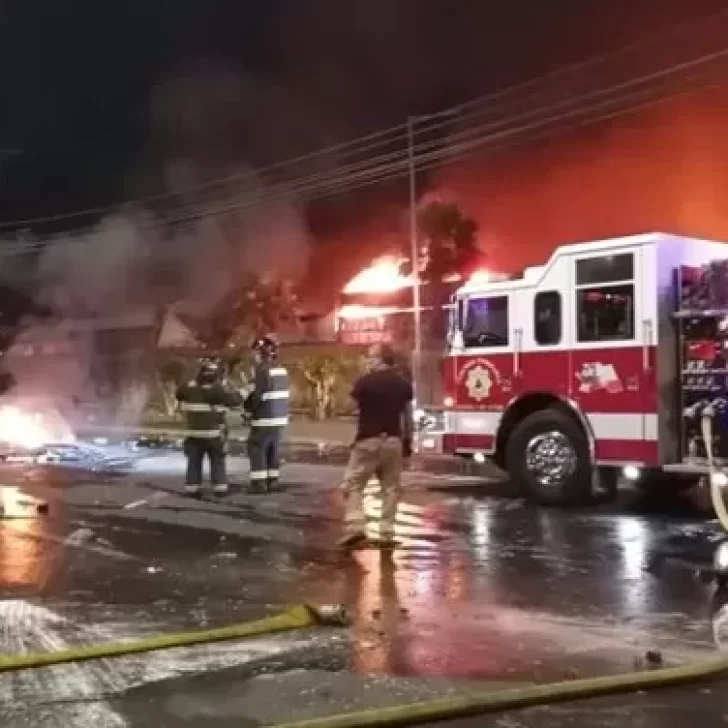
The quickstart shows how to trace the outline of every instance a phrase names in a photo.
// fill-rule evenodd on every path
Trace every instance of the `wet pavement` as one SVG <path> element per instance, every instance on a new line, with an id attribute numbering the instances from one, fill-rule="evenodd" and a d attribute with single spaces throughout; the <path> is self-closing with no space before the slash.
<path id="1" fill-rule="evenodd" d="M 410 474 L 397 525 L 402 548 L 389 555 L 368 549 L 343 559 L 331 545 L 340 534 L 339 467 L 289 464 L 282 493 L 266 495 L 233 494 L 224 499 L 189 500 L 179 493 L 182 459 L 174 453 L 141 459 L 132 473 L 115 477 L 51 467 L 5 466 L 0 479 L 50 503 L 48 517 L 0 520 L 0 649 L 6 653 L 39 652 L 94 642 L 126 639 L 189 628 L 222 625 L 271 614 L 295 602 L 346 603 L 355 611 L 351 630 L 315 630 L 242 643 L 224 644 L 0 675 L 0 725 L 9 726 L 261 725 L 352 709 L 466 694 L 485 685 L 539 682 L 645 669 L 644 653 L 657 650 L 665 666 L 716 655 L 716 640 L 723 646 L 728 629 L 711 614 L 712 586 L 697 576 L 680 537 L 666 538 L 700 521 L 676 508 L 638 510 L 623 503 L 575 511 L 540 510 L 514 498 L 503 483 L 484 484 L 466 476 Z M 666 725 L 680 725 L 704 713 L 715 723 L 725 721 L 716 685 L 701 688 L 479 719 L 479 724 L 506 726 L 593 725 Z M 672 543 L 669 562 L 655 560 Z M 368 508 L 375 518 L 378 505 L 374 492 Z"/>

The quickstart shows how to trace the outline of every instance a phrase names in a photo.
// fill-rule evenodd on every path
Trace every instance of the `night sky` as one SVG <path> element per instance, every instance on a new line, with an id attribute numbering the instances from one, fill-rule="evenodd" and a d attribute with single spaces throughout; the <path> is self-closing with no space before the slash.
<path id="1" fill-rule="evenodd" d="M 598 3 L 575 0 L 492 2 L 485 0 L 257 0 L 128 0 L 124 4 L 87 0 L 4 0 L 0 8 L 0 77 L 4 101 L 0 124 L 0 147 L 19 150 L 3 164 L 0 220 L 17 220 L 105 205 L 171 188 L 174 184 L 161 170 L 177 159 L 192 160 L 209 177 L 230 172 L 238 164 L 264 164 L 404 121 L 407 114 L 431 111 L 606 51 L 723 6 L 724 2 L 667 2 Z M 356 218 L 350 204 L 343 222 Z"/>

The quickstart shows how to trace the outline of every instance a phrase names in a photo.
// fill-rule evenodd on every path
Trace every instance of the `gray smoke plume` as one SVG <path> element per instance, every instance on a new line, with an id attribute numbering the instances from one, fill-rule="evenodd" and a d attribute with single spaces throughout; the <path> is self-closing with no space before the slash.
<path id="1" fill-rule="evenodd" d="M 91 231 L 41 241 L 29 284 L 36 301 L 51 311 L 50 319 L 28 318 L 5 360 L 5 368 L 15 377 L 15 395 L 52 398 L 65 404 L 114 400 L 115 409 L 140 409 L 145 397 L 139 393 L 139 381 L 145 376 L 141 366 L 123 359 L 125 344 L 109 335 L 103 352 L 98 334 L 98 319 L 109 319 L 108 329 L 158 326 L 163 309 L 175 303 L 202 319 L 251 278 L 296 280 L 307 273 L 310 243 L 303 207 L 277 182 L 255 172 L 266 156 L 280 159 L 289 149 L 272 150 L 267 134 L 284 124 L 304 130 L 305 112 L 283 90 L 253 77 L 214 66 L 204 66 L 185 73 L 160 84 L 150 100 L 150 152 L 141 158 L 137 178 L 145 181 L 149 190 L 165 189 L 165 197 L 127 208 L 100 221 Z M 99 385 L 103 368 L 112 369 L 120 383 L 115 392 Z M 38 353 L 54 347 L 72 346 L 73 355 L 46 358 Z M 310 172 L 302 167 L 293 174 Z M 303 141 L 309 150 L 315 143 Z"/>
<path id="2" fill-rule="evenodd" d="M 5 357 L 5 367 L 16 381 L 13 395 L 47 398 L 67 412 L 68 404 L 114 402 L 113 409 L 100 416 L 117 418 L 121 409 L 127 418 L 138 416 L 147 398 L 140 392 L 141 382 L 147 378 L 140 364 L 123 363 L 123 340 L 107 344 L 108 350 L 99 350 L 98 320 L 107 319 L 107 330 L 131 329 L 137 326 L 153 332 L 165 307 L 178 302 L 201 319 L 252 276 L 294 279 L 306 272 L 310 242 L 302 213 L 294 203 L 282 200 L 252 205 L 241 199 L 241 210 L 188 222 L 176 232 L 154 225 L 151 216 L 139 213 L 106 218 L 93 230 L 81 236 L 68 236 L 47 242 L 33 273 L 36 300 L 51 312 L 50 318 L 28 318 L 22 322 L 22 331 Z M 110 365 L 117 368 L 118 387 L 115 391 L 98 384 L 106 378 L 101 369 Z M 73 348 L 73 355 L 46 357 L 42 354 L 67 345 Z"/>

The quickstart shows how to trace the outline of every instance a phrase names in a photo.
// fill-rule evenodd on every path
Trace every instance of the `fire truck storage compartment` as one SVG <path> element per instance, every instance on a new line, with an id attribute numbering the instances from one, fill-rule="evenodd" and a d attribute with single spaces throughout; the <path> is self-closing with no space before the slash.
<path id="1" fill-rule="evenodd" d="M 676 318 L 679 368 L 680 456 L 684 464 L 707 466 L 711 455 L 716 466 L 728 466 L 728 260 L 719 260 L 703 266 L 680 266 L 677 272 L 677 289 L 678 307 Z"/>

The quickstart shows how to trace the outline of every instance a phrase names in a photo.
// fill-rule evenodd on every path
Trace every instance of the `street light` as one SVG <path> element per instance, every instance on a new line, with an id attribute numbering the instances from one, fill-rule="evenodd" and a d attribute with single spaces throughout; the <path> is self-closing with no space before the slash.
<path id="1" fill-rule="evenodd" d="M 413 363 L 413 386 L 417 395 L 421 367 L 422 351 L 420 269 L 419 240 L 417 218 L 416 155 L 415 126 L 420 122 L 457 116 L 460 112 L 459 106 L 427 115 L 407 116 L 407 135 L 409 186 L 409 225 L 410 251 L 412 274 L 414 340 Z"/>

